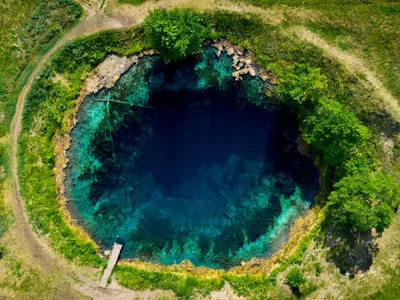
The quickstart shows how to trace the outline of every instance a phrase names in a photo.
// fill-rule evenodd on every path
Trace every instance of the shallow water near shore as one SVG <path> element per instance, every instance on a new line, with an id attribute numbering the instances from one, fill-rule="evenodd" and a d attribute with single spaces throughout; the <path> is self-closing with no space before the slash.
<path id="1" fill-rule="evenodd" d="M 296 117 L 286 108 L 277 106 L 264 92 L 274 87 L 270 82 L 261 80 L 259 76 L 245 75 L 239 82 L 233 79 L 232 57 L 223 52 L 218 57 L 213 47 L 205 46 L 201 55 L 177 62 L 165 63 L 157 56 L 145 56 L 129 69 L 112 87 L 87 96 L 77 114 L 78 123 L 71 132 L 71 148 L 66 152 L 70 161 L 66 170 L 65 185 L 72 213 L 95 240 L 105 249 L 110 248 L 117 235 L 125 239 L 123 257 L 135 257 L 165 264 L 178 263 L 187 258 L 196 265 L 227 269 L 253 257 L 266 257 L 276 251 L 286 238 L 291 222 L 305 213 L 310 206 L 317 190 L 318 173 L 311 159 L 300 154 L 297 150 L 296 140 L 299 136 Z"/>

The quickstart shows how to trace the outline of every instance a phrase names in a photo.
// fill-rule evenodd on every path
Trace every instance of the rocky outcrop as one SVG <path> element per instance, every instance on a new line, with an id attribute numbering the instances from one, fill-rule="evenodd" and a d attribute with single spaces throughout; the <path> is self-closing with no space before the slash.
<path id="1" fill-rule="evenodd" d="M 134 64 L 138 63 L 139 59 L 144 56 L 149 55 L 154 55 L 156 51 L 152 50 L 144 51 L 136 55 L 128 56 L 119 56 L 115 54 L 111 54 L 107 56 L 105 60 L 90 74 L 86 81 L 86 94 L 96 93 L 103 88 L 111 88 L 120 77 Z"/>
<path id="2" fill-rule="evenodd" d="M 273 84 L 277 83 L 276 77 L 271 73 L 260 67 L 255 64 L 254 59 L 251 54 L 246 51 L 240 46 L 232 43 L 226 40 L 213 40 L 210 45 L 216 48 L 216 54 L 219 58 L 222 52 L 226 52 L 228 56 L 231 56 L 233 60 L 232 66 L 234 69 L 232 76 L 237 80 L 242 80 L 244 75 L 249 75 L 253 77 L 258 76 L 264 81 L 268 80 Z"/>

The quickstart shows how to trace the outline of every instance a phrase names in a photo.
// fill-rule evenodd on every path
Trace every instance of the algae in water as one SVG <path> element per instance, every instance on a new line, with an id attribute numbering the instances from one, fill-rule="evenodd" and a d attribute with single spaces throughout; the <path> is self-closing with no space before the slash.
<path id="1" fill-rule="evenodd" d="M 306 211 L 316 192 L 317 172 L 311 160 L 297 152 L 295 141 L 298 135 L 296 118 L 286 109 L 278 106 L 266 96 L 265 89 L 271 87 L 271 83 L 262 81 L 259 76 L 246 76 L 240 82 L 233 79 L 232 57 L 223 52 L 217 57 L 214 47 L 203 47 L 202 55 L 167 64 L 156 56 L 142 58 L 121 77 L 113 87 L 88 96 L 78 111 L 78 123 L 71 133 L 72 140 L 68 155 L 70 161 L 65 182 L 73 211 L 91 235 L 105 248 L 109 248 L 117 235 L 124 237 L 126 242 L 123 256 L 135 257 L 166 264 L 178 263 L 187 258 L 196 265 L 228 268 L 252 257 L 264 257 L 277 250 L 286 237 L 291 222 Z"/>

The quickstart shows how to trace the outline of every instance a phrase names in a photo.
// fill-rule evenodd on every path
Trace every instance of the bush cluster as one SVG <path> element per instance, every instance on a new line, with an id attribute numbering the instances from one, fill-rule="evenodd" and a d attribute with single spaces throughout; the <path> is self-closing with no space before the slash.
<path id="1" fill-rule="evenodd" d="M 186 9 L 183 10 L 175 9 L 168 11 L 165 9 L 159 9 L 150 12 L 144 23 L 146 39 L 151 43 L 152 47 L 160 52 L 164 58 L 174 60 L 181 59 L 188 55 L 192 54 L 200 49 L 201 43 L 207 35 L 208 29 L 202 22 L 200 15 L 192 10 Z"/>
<path id="2" fill-rule="evenodd" d="M 320 69 L 314 69 L 302 64 L 296 64 L 278 71 L 280 78 L 278 90 L 284 101 L 295 107 L 299 113 L 299 126 L 301 130 L 303 139 L 314 148 L 316 157 L 320 164 L 324 164 L 333 169 L 335 173 L 333 180 L 337 182 L 333 186 L 334 190 L 328 198 L 332 220 L 344 230 L 350 230 L 361 232 L 374 228 L 380 233 L 390 225 L 395 211 L 400 203 L 399 192 L 395 178 L 391 175 L 375 171 L 375 159 L 368 149 L 374 148 L 371 142 L 371 131 L 355 115 L 351 110 L 333 98 L 329 98 L 328 79 L 322 74 Z"/>
<path id="3" fill-rule="evenodd" d="M 400 188 L 393 176 L 379 172 L 373 174 L 365 173 L 361 173 L 345 177 L 334 185 L 334 190 L 328 198 L 331 206 L 330 211 L 336 222 L 345 228 L 350 228 L 354 230 L 362 232 L 374 228 L 381 234 L 391 223 L 394 212 L 400 204 Z"/>
<path id="4" fill-rule="evenodd" d="M 306 280 L 304 276 L 304 272 L 300 269 L 297 267 L 293 267 L 288 273 L 286 276 L 286 279 L 292 288 L 298 289 L 300 286 L 306 282 Z"/>

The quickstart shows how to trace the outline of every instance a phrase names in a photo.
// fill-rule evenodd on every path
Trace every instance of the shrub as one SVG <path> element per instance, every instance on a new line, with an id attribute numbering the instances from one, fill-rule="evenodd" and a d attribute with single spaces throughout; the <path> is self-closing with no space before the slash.
<path id="1" fill-rule="evenodd" d="M 306 283 L 306 279 L 304 276 L 304 272 L 300 269 L 297 267 L 295 267 L 291 269 L 286 276 L 286 280 L 293 290 L 295 294 L 300 295 L 300 286 Z"/>
<path id="2" fill-rule="evenodd" d="M 323 160 L 327 163 L 335 166 L 339 166 L 345 161 L 350 158 L 350 154 L 365 143 L 370 136 L 368 128 L 362 125 L 352 112 L 338 102 L 327 98 L 323 98 L 319 100 L 312 114 L 305 117 L 300 126 L 302 130 L 304 140 L 322 152 Z"/>
<path id="3" fill-rule="evenodd" d="M 144 22 L 144 25 L 146 37 L 151 44 L 153 48 L 159 51 L 165 59 L 177 60 L 195 52 L 200 48 L 201 43 L 206 35 L 207 30 L 205 26 L 201 24 L 201 20 L 198 14 L 191 10 L 187 9 L 182 10 L 176 9 L 169 11 L 165 9 L 158 9 L 151 12 Z"/>
<path id="4" fill-rule="evenodd" d="M 322 274 L 323 269 L 322 265 L 318 262 L 316 263 L 315 264 L 315 274 L 316 276 L 320 276 L 321 272 Z"/>
<path id="5" fill-rule="evenodd" d="M 321 73 L 320 69 L 316 68 L 311 68 L 304 64 L 295 64 L 279 72 L 280 78 L 278 90 L 281 95 L 292 100 L 296 103 L 301 105 L 316 101 L 328 93 L 328 82 L 326 76 Z"/>
<path id="6" fill-rule="evenodd" d="M 374 228 L 379 232 L 383 232 L 391 223 L 392 218 L 394 215 L 394 211 L 400 203 L 400 188 L 397 184 L 393 176 L 379 172 L 372 175 L 368 173 L 357 174 L 345 177 L 334 185 L 334 190 L 328 198 L 331 203 L 331 214 L 335 222 L 343 227 L 362 232 Z"/>

